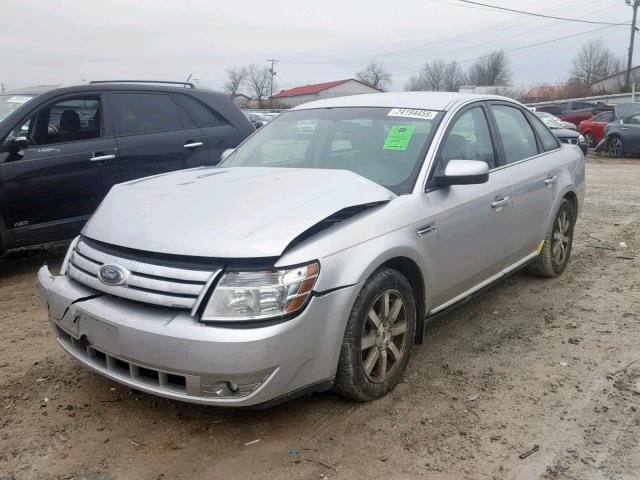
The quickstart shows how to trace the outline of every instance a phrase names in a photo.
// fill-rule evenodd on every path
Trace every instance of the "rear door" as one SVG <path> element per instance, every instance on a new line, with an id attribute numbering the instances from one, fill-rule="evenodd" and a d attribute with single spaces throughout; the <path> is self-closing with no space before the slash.
<path id="1" fill-rule="evenodd" d="M 561 148 L 556 138 L 542 123 L 538 118 L 518 106 L 506 103 L 492 102 L 491 109 L 493 119 L 500 143 L 502 161 L 505 165 L 504 170 L 509 174 L 513 188 L 513 205 L 514 213 L 508 231 L 504 233 L 510 237 L 517 243 L 517 260 L 521 259 L 537 251 L 539 244 L 545 237 L 546 221 L 552 206 L 557 179 L 560 174 L 561 165 L 559 157 L 553 153 Z M 541 135 L 539 143 L 535 130 Z"/>
<path id="2" fill-rule="evenodd" d="M 118 148 L 118 163 L 120 167 L 121 181 L 125 181 L 171 171 L 203 165 L 209 162 L 207 139 L 203 131 L 195 125 L 189 119 L 185 119 L 175 99 L 167 92 L 119 92 L 112 91 L 109 97 Z"/>
<path id="3" fill-rule="evenodd" d="M 33 237 L 34 242 L 51 234 L 77 231 L 95 209 L 111 187 L 118 179 L 117 168 L 113 161 L 116 154 L 116 145 L 106 117 L 104 94 L 93 93 L 86 94 L 67 95 L 48 102 L 30 113 L 15 126 L 9 136 L 24 136 L 28 137 L 29 147 L 19 152 L 0 152 L 0 182 L 1 186 L 0 207 L 6 227 L 13 230 L 14 237 L 20 241 Z"/>
<path id="4" fill-rule="evenodd" d="M 190 119 L 199 127 L 202 129 L 206 136 L 210 162 L 215 165 L 220 162 L 222 152 L 227 149 L 236 147 L 238 134 L 237 129 L 222 116 L 219 112 L 215 111 L 212 107 L 189 95 L 176 93 L 174 96 L 178 101 Z"/>

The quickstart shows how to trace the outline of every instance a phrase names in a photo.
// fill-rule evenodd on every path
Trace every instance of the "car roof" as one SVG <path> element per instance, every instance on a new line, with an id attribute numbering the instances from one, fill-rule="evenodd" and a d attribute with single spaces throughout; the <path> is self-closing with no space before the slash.
<path id="1" fill-rule="evenodd" d="M 3 95 L 39 95 L 61 87 L 58 85 L 38 85 L 36 86 L 29 87 L 18 89 L 5 91 Z"/>
<path id="2" fill-rule="evenodd" d="M 502 100 L 517 103 L 512 99 L 495 95 L 468 94 L 452 92 L 385 92 L 380 93 L 345 96 L 309 102 L 293 108 L 292 110 L 299 110 L 321 108 L 346 107 L 373 107 L 406 108 L 437 110 L 447 110 L 459 103 L 464 103 L 474 100 Z"/>
<path id="3" fill-rule="evenodd" d="M 125 82 L 111 83 L 112 82 L 73 85 L 42 85 L 24 88 L 5 92 L 5 95 L 39 95 L 56 91 L 56 93 L 79 92 L 85 92 L 112 90 L 140 90 L 147 91 L 151 90 L 160 91 L 179 91 L 183 92 L 202 91 L 209 91 L 208 89 L 198 88 L 193 89 L 188 87 L 178 86 L 167 84 L 150 82 L 146 83 L 129 83 Z"/>

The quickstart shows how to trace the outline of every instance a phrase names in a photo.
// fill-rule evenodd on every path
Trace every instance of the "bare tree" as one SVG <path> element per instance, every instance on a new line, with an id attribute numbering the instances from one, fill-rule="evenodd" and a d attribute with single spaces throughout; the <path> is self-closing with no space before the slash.
<path id="1" fill-rule="evenodd" d="M 238 93 L 238 92 L 245 82 L 247 78 L 247 69 L 244 67 L 233 67 L 226 70 L 227 76 L 227 80 L 225 83 L 224 88 L 225 92 L 230 95 L 234 95 Z"/>
<path id="2" fill-rule="evenodd" d="M 464 84 L 464 74 L 458 63 L 454 61 L 448 64 L 442 59 L 436 59 L 431 62 L 425 63 L 421 70 L 410 78 L 405 86 L 405 90 L 412 91 L 457 91 L 460 85 Z"/>
<path id="3" fill-rule="evenodd" d="M 381 63 L 370 62 L 366 68 L 356 74 L 355 78 L 361 82 L 369 86 L 383 91 L 388 87 L 391 82 L 391 75 L 386 71 Z"/>
<path id="4" fill-rule="evenodd" d="M 454 61 L 449 63 L 446 67 L 445 72 L 444 91 L 452 92 L 456 92 L 459 90 L 460 86 L 466 83 L 466 75 L 461 67 L 457 61 Z"/>
<path id="5" fill-rule="evenodd" d="M 509 65 L 509 61 L 503 49 L 489 53 L 477 60 L 470 68 L 468 75 L 469 83 L 478 86 L 504 86 L 510 83 L 512 74 Z"/>
<path id="6" fill-rule="evenodd" d="M 612 74 L 622 70 L 621 59 L 616 57 L 612 51 L 606 47 L 602 39 L 602 38 L 590 41 L 583 45 L 579 52 L 573 59 L 573 67 L 571 71 L 570 83 L 589 85 Z"/>
<path id="7" fill-rule="evenodd" d="M 270 84 L 270 73 L 269 68 L 252 65 L 247 68 L 247 76 L 246 83 L 250 93 L 254 98 L 258 100 L 259 105 L 262 107 L 265 98 L 268 96 Z"/>

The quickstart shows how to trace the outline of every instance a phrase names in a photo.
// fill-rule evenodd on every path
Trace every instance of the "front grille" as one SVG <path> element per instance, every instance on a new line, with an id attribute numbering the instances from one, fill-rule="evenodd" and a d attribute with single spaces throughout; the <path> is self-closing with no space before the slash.
<path id="1" fill-rule="evenodd" d="M 80 239 L 69 258 L 67 273 L 73 279 L 93 289 L 130 300 L 167 307 L 191 310 L 194 313 L 216 276 L 220 273 L 221 269 L 213 269 L 205 270 L 171 267 L 136 260 L 129 257 L 121 256 L 102 250 L 99 245 Z M 106 264 L 116 264 L 130 272 L 123 285 L 108 285 L 99 279 L 100 268 Z"/>
<path id="2" fill-rule="evenodd" d="M 56 328 L 59 341 L 68 349 L 88 363 L 111 373 L 126 380 L 131 380 L 149 386 L 176 393 L 188 394 L 187 389 L 187 383 L 199 385 L 199 378 L 194 376 L 195 382 L 189 377 L 178 374 L 166 372 L 143 366 L 115 357 L 81 341 L 76 339 L 60 328 Z"/>

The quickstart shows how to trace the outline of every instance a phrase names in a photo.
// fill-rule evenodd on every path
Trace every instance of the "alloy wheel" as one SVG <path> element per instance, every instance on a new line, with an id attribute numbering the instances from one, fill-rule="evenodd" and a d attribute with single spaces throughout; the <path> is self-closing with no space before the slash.
<path id="1" fill-rule="evenodd" d="M 554 228 L 552 236 L 552 256 L 555 267 L 563 265 L 567 257 L 570 239 L 570 220 L 565 210 L 562 210 L 556 219 L 554 224 Z"/>
<path id="2" fill-rule="evenodd" d="M 609 148 L 608 150 L 610 155 L 614 156 L 618 156 L 622 155 L 623 149 L 623 140 L 617 137 L 615 137 L 609 140 Z"/>
<path id="3" fill-rule="evenodd" d="M 376 383 L 381 383 L 391 376 L 400 365 L 408 349 L 407 343 L 407 326 L 408 328 L 406 305 L 399 291 L 393 290 L 387 290 L 374 301 L 368 313 L 367 318 L 364 324 L 361 339 L 361 358 L 363 369 L 368 379 Z"/>

